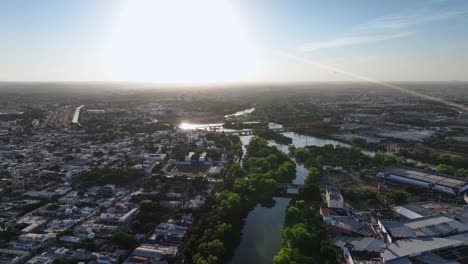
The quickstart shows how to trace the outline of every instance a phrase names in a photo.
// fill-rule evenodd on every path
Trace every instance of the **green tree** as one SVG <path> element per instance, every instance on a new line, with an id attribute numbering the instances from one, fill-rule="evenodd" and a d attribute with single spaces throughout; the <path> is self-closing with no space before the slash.
<path id="1" fill-rule="evenodd" d="M 278 253 L 275 256 L 273 260 L 273 263 L 276 264 L 291 264 L 295 263 L 292 259 L 292 253 L 290 248 L 282 247 Z"/>
<path id="2" fill-rule="evenodd" d="M 328 240 L 322 240 L 320 243 L 320 254 L 322 261 L 322 263 L 327 264 L 338 264 L 337 257 L 337 252 Z"/>
<path id="3" fill-rule="evenodd" d="M 437 171 L 441 173 L 450 174 L 455 174 L 455 170 L 453 166 L 448 165 L 444 164 L 439 164 L 436 168 Z"/>
<path id="4" fill-rule="evenodd" d="M 198 250 L 199 252 L 203 252 L 204 255 L 209 256 L 215 256 L 219 257 L 223 255 L 225 253 L 225 249 L 223 243 L 219 240 L 215 239 L 217 240 L 215 240 L 208 242 L 202 243 L 198 246 Z"/>
<path id="5" fill-rule="evenodd" d="M 60 257 L 56 259 L 51 263 L 54 264 L 68 264 L 73 263 L 70 260 L 65 257 Z"/>
<path id="6" fill-rule="evenodd" d="M 291 226 L 301 221 L 301 212 L 297 207 L 293 206 L 289 206 L 286 211 L 285 220 L 285 225 L 287 226 Z"/>
<path id="7" fill-rule="evenodd" d="M 194 255 L 192 259 L 194 264 L 216 264 L 220 263 L 219 260 L 220 259 L 216 256 L 208 255 L 210 256 L 206 257 L 203 256 L 199 253 L 198 253 Z"/>
<path id="8" fill-rule="evenodd" d="M 121 230 L 117 230 L 112 233 L 111 237 L 111 241 L 116 244 L 120 247 L 126 249 L 132 249 L 136 247 L 139 243 L 138 239 L 132 234 L 130 232 Z"/>
<path id="9" fill-rule="evenodd" d="M 319 239 L 313 234 L 308 230 L 307 225 L 303 223 L 299 223 L 291 227 L 288 227 L 283 230 L 283 235 L 287 242 L 291 244 L 291 246 L 298 249 L 301 254 L 307 256 L 311 256 L 315 253 L 312 249 L 318 249 Z"/>
<path id="10" fill-rule="evenodd" d="M 233 191 L 237 193 L 247 194 L 249 189 L 248 184 L 248 183 L 245 179 L 241 178 L 237 178 L 239 179 L 235 179 L 233 187 Z"/>
<path id="11" fill-rule="evenodd" d="M 391 192 L 390 192 L 385 195 L 385 199 L 388 204 L 397 204 L 397 205 L 401 204 L 406 203 L 407 199 L 407 195 L 404 192 L 400 191 L 393 191 Z"/>
<path id="12" fill-rule="evenodd" d="M 319 203 L 321 200 L 321 195 L 319 186 L 316 184 L 303 184 L 305 185 L 301 186 L 299 190 L 299 194 L 301 198 L 302 199 L 309 202 L 314 202 Z"/>

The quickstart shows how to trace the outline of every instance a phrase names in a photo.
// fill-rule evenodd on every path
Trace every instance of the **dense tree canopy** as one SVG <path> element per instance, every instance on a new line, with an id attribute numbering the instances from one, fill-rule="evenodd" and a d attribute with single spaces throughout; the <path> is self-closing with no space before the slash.
<path id="1" fill-rule="evenodd" d="M 116 184 L 122 186 L 128 185 L 133 183 L 138 178 L 142 176 L 141 172 L 132 169 L 120 168 L 109 168 L 111 167 L 98 168 L 96 167 L 91 170 L 80 175 L 74 179 L 75 183 L 87 186 L 94 185 Z"/>
<path id="2" fill-rule="evenodd" d="M 124 249 L 132 249 L 136 247 L 139 243 L 138 239 L 131 233 L 127 231 L 121 230 L 117 230 L 112 233 L 111 237 L 111 241 L 120 247 Z"/>

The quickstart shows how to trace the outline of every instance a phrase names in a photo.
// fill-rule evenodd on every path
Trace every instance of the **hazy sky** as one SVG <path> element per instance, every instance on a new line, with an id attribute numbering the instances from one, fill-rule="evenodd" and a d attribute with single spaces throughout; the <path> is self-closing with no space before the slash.
<path id="1" fill-rule="evenodd" d="M 468 1 L 462 0 L 335 0 L 159 0 L 0 0 L 0 81 L 133 81 L 198 83 L 252 81 L 332 81 L 353 80 L 352 75 L 387 81 L 408 80 L 468 80 Z"/>

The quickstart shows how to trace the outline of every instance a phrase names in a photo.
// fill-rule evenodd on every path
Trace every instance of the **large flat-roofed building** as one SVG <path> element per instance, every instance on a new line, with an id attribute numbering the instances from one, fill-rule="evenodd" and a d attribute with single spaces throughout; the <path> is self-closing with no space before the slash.
<path id="1" fill-rule="evenodd" d="M 410 168 L 402 167 L 387 167 L 376 174 L 376 177 L 396 181 L 401 183 L 408 184 L 431 189 L 452 195 L 459 195 L 468 190 L 468 182 L 465 180 L 446 175 L 433 173 L 434 172 L 426 172 Z"/>
<path id="2" fill-rule="evenodd" d="M 383 259 L 384 263 L 393 263 L 397 264 L 404 263 L 416 263 L 409 260 L 410 257 L 414 257 L 428 253 L 462 246 L 466 244 L 466 240 L 462 238 L 449 237 L 445 238 L 428 237 L 426 238 L 420 238 L 399 240 L 394 243 L 390 244 L 387 248 L 381 255 Z M 444 262 L 447 263 L 461 263 L 459 262 Z M 434 263 L 440 263 L 439 261 Z"/>
<path id="3" fill-rule="evenodd" d="M 394 221 L 378 221 L 378 224 L 388 242 L 392 243 L 398 240 L 411 238 L 432 237 L 443 237 L 468 232 L 468 225 L 462 222 L 446 216 L 440 215 L 434 215 L 432 216 L 422 217 L 398 222 Z"/>

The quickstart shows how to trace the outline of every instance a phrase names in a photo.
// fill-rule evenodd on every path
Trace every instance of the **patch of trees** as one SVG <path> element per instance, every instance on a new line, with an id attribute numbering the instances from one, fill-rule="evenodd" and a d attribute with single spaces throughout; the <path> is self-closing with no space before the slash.
<path id="1" fill-rule="evenodd" d="M 244 219 L 250 210 L 250 206 L 245 196 L 231 191 L 226 190 L 219 193 L 217 197 L 210 201 L 211 204 L 205 207 L 204 210 L 210 210 L 200 221 L 187 244 L 185 253 L 190 263 L 221 263 L 229 257 L 240 240 L 240 235 Z"/>
<path id="2" fill-rule="evenodd" d="M 55 259 L 54 260 L 52 263 L 53 264 L 69 264 L 76 263 L 71 260 L 65 257 L 60 257 Z"/>
<path id="3" fill-rule="evenodd" d="M 374 165 L 372 158 L 362 154 L 360 148 L 339 146 L 334 147 L 333 145 L 326 145 L 322 147 L 310 146 L 303 148 L 290 148 L 290 151 L 293 150 L 292 154 L 298 162 L 303 163 L 307 167 L 315 167 L 320 168 L 324 165 L 336 166 L 340 166 L 346 169 L 358 170 L 370 166 Z"/>
<path id="4" fill-rule="evenodd" d="M 115 230 L 111 235 L 111 242 L 124 249 L 130 250 L 138 246 L 139 242 L 137 238 L 130 232 L 125 230 Z"/>
<path id="5" fill-rule="evenodd" d="M 240 156 L 242 153 L 242 143 L 240 139 L 237 135 L 230 135 L 222 133 L 209 133 L 205 135 L 205 137 L 207 141 L 214 141 L 216 147 L 223 149 L 229 149 L 233 151 L 236 155 Z"/>
<path id="6" fill-rule="evenodd" d="M 4 169 L 0 169 L 0 177 L 8 177 L 10 176 L 10 172 L 8 170 Z"/>
<path id="7" fill-rule="evenodd" d="M 427 143 L 430 147 L 449 151 L 456 152 L 468 155 L 468 143 L 454 140 L 452 139 L 447 139 L 443 138 L 445 139 L 439 139 L 433 140 Z"/>
<path id="8" fill-rule="evenodd" d="M 111 184 L 115 184 L 121 186 L 125 186 L 133 183 L 140 177 L 144 175 L 137 170 L 124 168 L 115 168 L 105 167 L 103 168 L 95 168 L 76 177 L 75 176 L 74 182 L 81 185 L 85 186 L 100 185 Z"/>
<path id="9" fill-rule="evenodd" d="M 6 227 L 6 229 L 3 223 L 2 224 L 2 230 L 0 230 L 0 240 L 3 241 L 7 242 L 12 240 L 16 238 L 17 236 L 17 231 L 15 228 L 11 227 Z"/>
<path id="10" fill-rule="evenodd" d="M 24 127 L 24 133 L 28 133 L 27 134 L 31 133 L 32 123 L 34 119 L 44 120 L 46 117 L 46 112 L 42 110 L 30 108 L 21 115 L 20 125 Z"/>
<path id="11" fill-rule="evenodd" d="M 173 151 L 172 158 L 177 160 L 181 161 L 185 160 L 186 155 L 191 151 L 195 150 L 195 148 L 191 146 L 181 142 L 178 142 L 175 146 L 174 150 Z"/>
<path id="12" fill-rule="evenodd" d="M 260 129 L 254 129 L 253 133 L 257 136 L 263 138 L 267 140 L 272 140 L 279 144 L 288 145 L 293 143 L 292 139 L 282 134 L 272 130 L 268 129 L 258 130 Z"/>
<path id="13" fill-rule="evenodd" d="M 346 147 L 338 145 L 336 146 L 330 145 L 326 145 L 322 147 L 312 146 L 308 146 L 304 148 L 300 148 L 290 147 L 289 149 L 291 154 L 295 157 L 298 162 L 302 163 L 307 167 L 313 166 L 320 168 L 324 165 L 340 166 L 346 169 L 359 171 L 365 169 L 376 167 L 383 167 L 395 165 L 401 165 L 414 166 L 415 164 L 407 163 L 403 156 L 397 156 L 392 154 L 378 153 L 371 157 L 362 153 L 360 148 L 354 147 Z"/>
<path id="14" fill-rule="evenodd" d="M 380 204 L 379 199 L 378 201 L 377 193 L 369 189 L 358 190 L 344 189 L 343 188 L 342 193 L 342 194 L 345 200 L 361 205 L 368 206 L 376 206 Z"/>
<path id="15" fill-rule="evenodd" d="M 336 251 L 329 241 L 328 232 L 326 227 L 318 213 L 321 199 L 319 185 L 318 187 L 319 170 L 310 166 L 308 175 L 304 184 L 301 188 L 297 198 L 292 199 L 286 211 L 285 222 L 282 232 L 283 239 L 281 248 L 273 260 L 274 264 L 305 263 L 338 263 Z"/>
<path id="16" fill-rule="evenodd" d="M 90 116 L 86 114 L 82 115 L 80 123 L 82 123 L 86 128 L 88 133 L 100 133 L 105 132 L 109 130 L 115 130 L 119 127 L 118 126 L 115 121 L 117 117 L 122 118 L 122 113 L 117 114 L 108 112 L 109 113 L 104 113 L 97 115 L 92 115 Z"/>
<path id="17" fill-rule="evenodd" d="M 325 124 L 321 122 L 315 122 L 309 123 L 305 122 L 305 123 L 300 124 L 300 126 L 305 126 L 308 128 L 298 128 L 292 129 L 292 131 L 299 134 L 313 136 L 330 139 L 336 139 L 336 138 L 332 136 L 334 134 L 338 132 L 337 128 L 331 125 Z M 290 124 L 293 126 L 297 126 L 297 122 L 296 124 Z"/>
<path id="18" fill-rule="evenodd" d="M 393 192 L 388 192 L 385 196 L 385 200 L 387 204 L 393 204 L 400 205 L 406 203 L 408 198 L 406 194 L 404 192 L 400 191 L 391 191 Z"/>
<path id="19" fill-rule="evenodd" d="M 400 149 L 400 154 L 405 157 L 408 157 L 413 159 L 431 164 L 445 164 L 457 169 L 463 168 L 468 170 L 468 158 L 463 156 L 455 155 L 438 154 L 437 152 L 432 151 L 428 149 L 416 148 L 405 147 Z"/>
<path id="20" fill-rule="evenodd" d="M 438 172 L 447 174 L 454 175 L 459 177 L 468 178 L 468 169 L 465 168 L 461 168 L 457 169 L 450 165 L 443 164 L 439 164 L 436 168 L 436 169 Z"/>
<path id="21" fill-rule="evenodd" d="M 168 213 L 168 209 L 156 202 L 148 201 L 150 200 L 145 200 L 140 203 L 139 209 L 139 213 L 137 214 L 130 227 L 133 232 L 145 234 L 150 232 L 155 226 L 163 221 L 164 216 Z"/>

